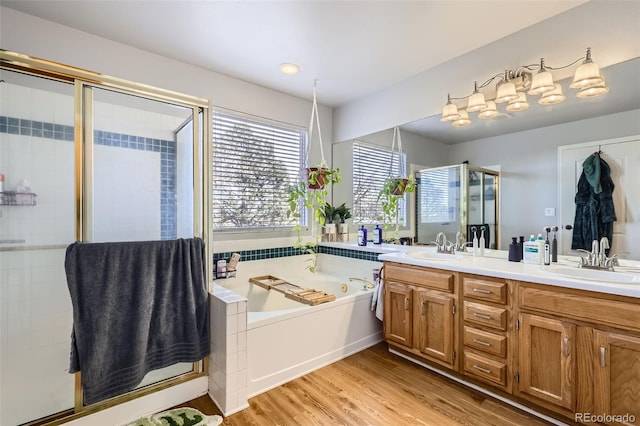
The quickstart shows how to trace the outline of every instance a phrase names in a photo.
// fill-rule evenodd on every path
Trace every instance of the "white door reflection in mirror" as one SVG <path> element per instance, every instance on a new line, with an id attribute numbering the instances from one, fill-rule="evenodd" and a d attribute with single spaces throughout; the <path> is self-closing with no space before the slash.
<path id="1" fill-rule="evenodd" d="M 575 198 L 578 180 L 582 171 L 582 164 L 586 157 L 601 149 L 601 157 L 611 166 L 611 177 L 615 186 L 613 197 L 617 220 L 614 224 L 612 242 L 610 254 L 618 253 L 621 258 L 640 259 L 640 191 L 638 187 L 640 183 L 640 136 L 630 137 L 559 147 L 558 164 L 559 187 L 558 191 L 560 212 L 560 229 L 559 234 L 561 254 L 571 254 L 572 230 L 566 230 L 567 225 L 574 225 L 576 207 Z"/>

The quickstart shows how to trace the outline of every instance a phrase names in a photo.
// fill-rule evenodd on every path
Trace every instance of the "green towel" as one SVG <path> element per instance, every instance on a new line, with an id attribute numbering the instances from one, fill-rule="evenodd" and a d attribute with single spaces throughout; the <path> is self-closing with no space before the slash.
<path id="1" fill-rule="evenodd" d="M 602 192 L 602 187 L 600 182 L 601 172 L 600 161 L 600 157 L 599 153 L 595 153 L 586 159 L 585 159 L 582 165 L 585 176 L 590 185 L 593 187 L 595 194 L 598 194 Z"/>

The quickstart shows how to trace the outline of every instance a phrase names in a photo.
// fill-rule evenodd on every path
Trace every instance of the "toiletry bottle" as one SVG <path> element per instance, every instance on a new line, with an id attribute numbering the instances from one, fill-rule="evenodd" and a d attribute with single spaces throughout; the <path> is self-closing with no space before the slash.
<path id="1" fill-rule="evenodd" d="M 474 257 L 479 255 L 479 244 L 475 226 L 474 228 L 473 226 L 472 229 L 473 234 L 474 232 L 473 245 L 473 255 Z"/>
<path id="2" fill-rule="evenodd" d="M 519 240 L 520 256 L 521 261 L 524 257 L 524 249 L 525 237 L 523 236 L 519 236 Z"/>
<path id="3" fill-rule="evenodd" d="M 536 242 L 538 244 L 539 264 L 543 264 L 544 260 L 544 241 L 542 235 L 543 234 L 538 234 L 538 236 Z"/>
<path id="4" fill-rule="evenodd" d="M 539 247 L 534 235 L 531 235 L 529 241 L 524 242 L 523 262 L 530 264 L 540 264 L 540 256 Z"/>
<path id="5" fill-rule="evenodd" d="M 360 229 L 358 231 L 358 245 L 361 246 L 366 246 L 367 244 L 367 229 L 363 226 L 365 225 L 361 225 Z"/>
<path id="6" fill-rule="evenodd" d="M 553 233 L 553 238 L 551 246 L 551 261 L 557 263 L 558 259 L 558 255 L 557 236 L 558 226 L 554 226 L 552 229 Z"/>
<path id="7" fill-rule="evenodd" d="M 485 243 L 485 239 L 484 234 L 485 230 L 484 226 L 482 227 L 481 228 L 481 236 L 479 240 L 479 250 L 478 252 L 479 256 L 484 256 Z"/>
<path id="8" fill-rule="evenodd" d="M 550 265 L 551 261 L 551 246 L 548 233 L 547 232 L 546 237 L 546 238 L 544 242 L 544 265 Z"/>
<path id="9" fill-rule="evenodd" d="M 376 245 L 382 244 L 382 228 L 378 225 L 377 224 L 373 230 L 373 244 L 378 244 Z"/>
<path id="10" fill-rule="evenodd" d="M 510 245 L 509 244 L 508 260 L 512 262 L 520 262 L 521 258 L 521 250 L 519 244 L 517 240 L 517 237 L 512 237 L 512 241 Z"/>

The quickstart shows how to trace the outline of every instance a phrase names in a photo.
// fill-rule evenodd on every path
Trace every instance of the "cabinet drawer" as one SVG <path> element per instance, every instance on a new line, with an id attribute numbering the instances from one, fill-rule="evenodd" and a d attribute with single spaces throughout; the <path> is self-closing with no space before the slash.
<path id="1" fill-rule="evenodd" d="M 464 326 L 464 333 L 463 337 L 465 345 L 487 353 L 499 356 L 505 358 L 507 354 L 507 337 L 502 335 L 484 331 L 468 326 Z"/>
<path id="2" fill-rule="evenodd" d="M 483 304 L 466 301 L 464 301 L 464 320 L 467 321 L 483 325 L 501 330 L 506 330 L 507 326 L 507 313 L 506 309 L 489 306 Z"/>
<path id="3" fill-rule="evenodd" d="M 488 301 L 497 303 L 506 304 L 507 302 L 507 284 L 504 282 L 494 281 L 473 277 L 463 277 L 463 293 L 465 297 Z"/>
<path id="4" fill-rule="evenodd" d="M 519 303 L 522 308 L 544 312 L 569 318 L 599 323 L 618 328 L 640 330 L 640 310 L 638 301 L 629 297 L 628 301 L 619 300 L 608 300 L 596 294 L 583 291 L 575 291 L 538 286 L 534 287 L 522 282 L 519 286 Z"/>
<path id="5" fill-rule="evenodd" d="M 480 378 L 491 383 L 506 387 L 507 383 L 507 364 L 487 358 L 478 354 L 465 350 L 464 353 L 464 372 Z"/>
<path id="6" fill-rule="evenodd" d="M 423 268 L 410 265 L 400 265 L 392 263 L 385 263 L 384 269 L 385 279 L 389 280 L 405 282 L 438 290 L 452 293 L 454 290 L 455 275 L 451 272 Z"/>

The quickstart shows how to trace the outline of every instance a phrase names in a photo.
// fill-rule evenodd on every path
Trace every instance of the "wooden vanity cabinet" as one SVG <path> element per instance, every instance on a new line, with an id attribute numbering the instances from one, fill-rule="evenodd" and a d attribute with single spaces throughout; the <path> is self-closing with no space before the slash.
<path id="1" fill-rule="evenodd" d="M 518 351 L 519 383 L 518 390 L 520 394 L 526 394 L 566 409 L 571 410 L 575 409 L 575 342 L 576 328 L 575 324 L 559 320 L 536 315 L 520 314 L 519 319 L 519 346 Z"/>
<path id="2" fill-rule="evenodd" d="M 519 327 L 518 338 L 518 371 L 519 381 L 515 394 L 557 412 L 580 421 L 574 414 L 608 415 L 612 424 L 640 425 L 640 303 L 637 299 L 535 284 L 518 282 Z"/>
<path id="3" fill-rule="evenodd" d="M 626 418 L 617 419 L 613 418 L 609 424 L 640 425 L 640 336 L 633 336 L 616 332 L 611 332 L 599 330 L 594 330 L 594 339 L 595 358 L 593 379 L 594 379 L 593 396 L 595 412 L 601 414 L 607 413 L 622 415 L 627 414 Z"/>
<path id="4" fill-rule="evenodd" d="M 452 369 L 456 369 L 457 325 L 455 318 L 456 303 L 455 284 L 455 274 L 451 272 L 391 263 L 386 263 L 384 271 L 385 286 L 384 335 L 388 343 L 397 348 Z"/>

